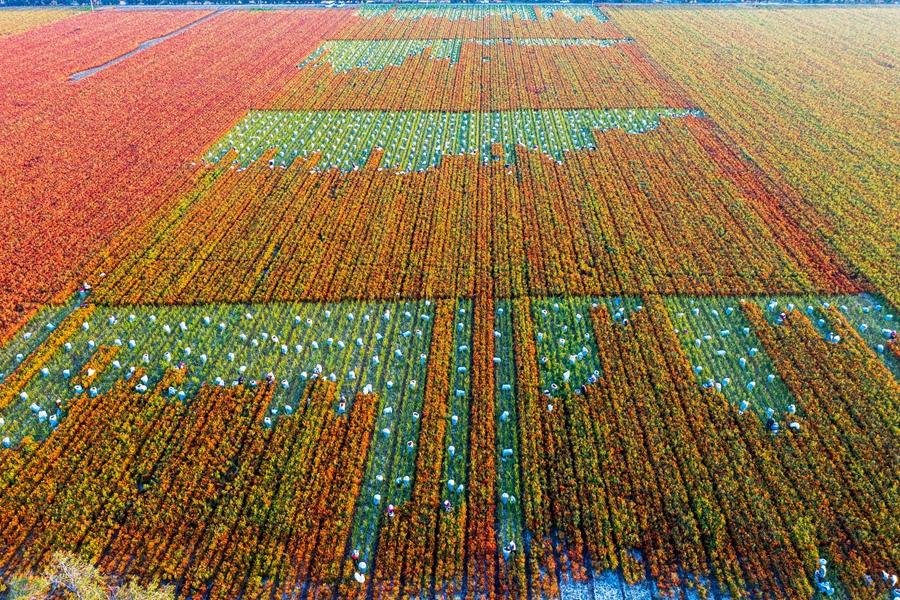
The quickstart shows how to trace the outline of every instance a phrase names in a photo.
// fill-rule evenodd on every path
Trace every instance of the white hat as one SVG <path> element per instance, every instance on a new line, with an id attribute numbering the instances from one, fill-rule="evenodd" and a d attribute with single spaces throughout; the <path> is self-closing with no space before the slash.
<path id="1" fill-rule="evenodd" d="M 823 566 L 827 565 L 827 561 L 825 559 L 821 559 L 820 557 L 819 561 L 818 561 L 821 566 Z"/>

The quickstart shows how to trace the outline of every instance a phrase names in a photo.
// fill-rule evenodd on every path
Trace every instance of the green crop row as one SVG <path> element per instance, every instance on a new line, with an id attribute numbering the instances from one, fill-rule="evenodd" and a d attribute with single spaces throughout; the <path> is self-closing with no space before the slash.
<path id="1" fill-rule="evenodd" d="M 320 376 L 337 381 L 349 404 L 357 391 L 375 391 L 385 406 L 422 403 L 433 308 L 426 302 L 405 302 L 318 304 L 222 305 L 195 307 L 97 307 L 63 346 L 54 353 L 42 370 L 25 385 L 19 400 L 2 410 L 3 432 L 16 442 L 26 435 L 42 438 L 52 429 L 49 416 L 57 411 L 57 399 L 62 404 L 58 418 L 63 418 L 67 401 L 78 394 L 99 394 L 139 369 L 144 371 L 145 382 L 135 378 L 134 387 L 142 385 L 151 390 L 167 369 L 183 365 L 187 372 L 181 386 L 168 390 L 174 398 L 189 399 L 203 383 L 231 386 L 243 376 L 245 385 L 261 385 L 270 371 L 275 379 L 275 391 L 269 417 L 270 424 L 282 415 L 294 413 L 306 382 L 318 371 Z M 77 387 L 76 378 L 102 346 L 118 348 L 112 361 L 94 375 L 90 386 Z M 36 417 L 42 409 L 48 413 L 48 419 Z M 381 451 L 381 442 L 372 445 L 375 452 Z"/>
<path id="2" fill-rule="evenodd" d="M 475 21 L 485 18 L 498 16 L 505 20 L 517 19 L 534 21 L 538 18 L 534 6 L 522 4 L 484 5 L 470 4 L 464 5 L 415 6 L 411 5 L 368 5 L 360 7 L 355 11 L 354 15 L 369 18 L 391 15 L 394 20 L 415 20 L 425 17 Z M 592 6 L 555 6 L 541 9 L 541 13 L 544 18 L 553 18 L 557 14 L 567 17 L 577 23 L 591 17 L 601 23 L 609 20 L 600 10 Z"/>
<path id="3" fill-rule="evenodd" d="M 372 152 L 379 148 L 385 150 L 379 166 L 403 172 L 422 170 L 437 166 L 444 155 L 479 154 L 486 162 L 491 156 L 492 144 L 502 144 L 505 162 L 515 162 L 516 148 L 536 149 L 559 161 L 563 160 L 566 152 L 594 147 L 594 132 L 615 129 L 633 133 L 641 133 L 657 128 L 661 119 L 698 115 L 695 110 L 656 108 L 644 109 L 521 110 L 488 112 L 369 111 L 336 110 L 332 111 L 252 111 L 225 135 L 207 154 L 206 160 L 217 162 L 232 148 L 238 153 L 235 167 L 254 161 L 270 148 L 279 149 L 271 166 L 288 166 L 298 157 L 320 154 L 317 169 L 337 168 L 346 171 L 362 167 Z"/>

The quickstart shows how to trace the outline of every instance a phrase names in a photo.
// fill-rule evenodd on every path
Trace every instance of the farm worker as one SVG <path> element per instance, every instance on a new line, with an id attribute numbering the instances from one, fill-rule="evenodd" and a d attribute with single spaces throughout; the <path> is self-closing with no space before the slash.
<path id="1" fill-rule="evenodd" d="M 351 555 L 351 557 L 354 562 L 358 561 L 360 554 L 359 548 L 355 548 L 357 549 L 354 549 Z"/>
<path id="2" fill-rule="evenodd" d="M 271 372 L 269 372 L 266 377 L 266 379 L 267 383 L 272 384 L 270 383 L 274 382 L 275 378 L 274 374 Z"/>
<path id="3" fill-rule="evenodd" d="M 778 428 L 778 422 L 771 415 L 768 419 L 766 426 L 773 434 L 777 434 Z"/>
<path id="4" fill-rule="evenodd" d="M 516 545 L 514 541 L 511 541 L 503 548 L 504 558 L 508 560 L 511 554 L 512 554 L 517 550 Z"/>
<path id="5" fill-rule="evenodd" d="M 388 517 L 393 518 L 395 515 L 395 510 L 393 505 L 389 504 L 387 508 L 387 513 Z"/>
<path id="6" fill-rule="evenodd" d="M 445 511 L 448 513 L 452 512 L 452 505 L 450 501 L 449 500 L 445 500 L 443 504 Z"/>
<path id="7" fill-rule="evenodd" d="M 819 592 L 828 595 L 832 595 L 834 592 L 834 588 L 830 585 L 826 579 L 827 575 L 827 567 L 826 569 L 827 561 L 824 559 L 818 559 L 819 566 L 814 573 L 814 578 Z"/>

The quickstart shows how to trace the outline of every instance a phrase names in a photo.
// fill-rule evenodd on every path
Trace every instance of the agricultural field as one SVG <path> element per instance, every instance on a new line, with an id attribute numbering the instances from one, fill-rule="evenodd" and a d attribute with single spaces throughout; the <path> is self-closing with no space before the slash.
<path id="1" fill-rule="evenodd" d="M 4 11 L 0 16 L 0 37 L 4 37 L 19 34 L 53 22 L 67 18 L 78 13 L 74 10 L 64 9 L 50 9 L 46 10 L 32 10 Z"/>
<path id="2" fill-rule="evenodd" d="M 900 570 L 900 285 L 898 100 L 900 8 L 607 7 L 572 4 L 369 4 L 345 8 L 0 10 L 0 554 L 0 596 L 17 597 L 22 576 L 38 576 L 65 552 L 93 565 L 110 581 L 163 587 L 166 597 L 205 599 L 651 600 L 657 598 L 893 598 Z"/>

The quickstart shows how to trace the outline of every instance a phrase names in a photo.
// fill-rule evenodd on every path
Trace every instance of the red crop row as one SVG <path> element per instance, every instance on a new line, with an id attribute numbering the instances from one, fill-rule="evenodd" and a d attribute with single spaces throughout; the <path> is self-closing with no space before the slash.
<path id="1" fill-rule="evenodd" d="M 494 346 L 493 327 L 493 302 L 489 297 L 479 295 L 475 298 L 472 349 L 472 397 L 470 401 L 470 453 L 467 527 L 466 532 L 468 597 L 478 599 L 495 599 L 495 581 L 498 566 L 497 535 L 495 529 L 495 500 L 497 496 L 497 475 L 495 460 L 497 438 L 495 426 L 493 350 Z"/>

